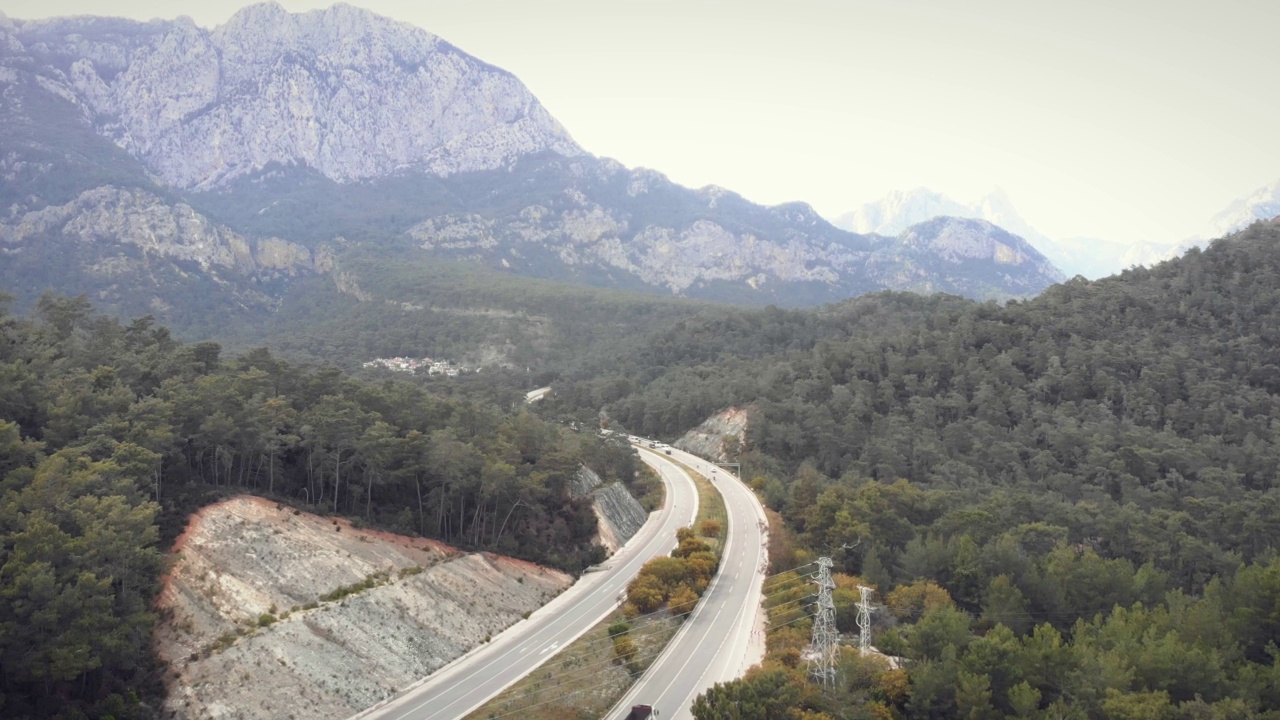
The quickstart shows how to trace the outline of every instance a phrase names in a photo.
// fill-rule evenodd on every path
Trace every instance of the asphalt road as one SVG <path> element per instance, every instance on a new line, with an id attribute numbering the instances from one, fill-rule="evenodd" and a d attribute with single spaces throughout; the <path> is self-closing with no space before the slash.
<path id="1" fill-rule="evenodd" d="M 676 529 L 691 524 L 697 515 L 697 491 L 687 474 L 661 456 L 641 451 L 641 458 L 657 470 L 665 485 L 668 500 L 631 541 L 605 563 L 606 569 L 584 575 L 574 586 L 531 615 L 487 643 L 441 669 L 398 696 L 356 716 L 384 720 L 456 720 L 475 709 L 555 655 L 556 651 L 574 641 L 615 609 L 625 587 L 647 560 L 670 552 L 675 546 Z"/>
<path id="2" fill-rule="evenodd" d="M 647 704 L 659 711 L 661 720 L 682 720 L 693 718 L 690 709 L 694 699 L 713 684 L 741 677 L 746 669 L 760 660 L 762 644 L 752 640 L 767 560 L 765 541 L 766 520 L 758 498 L 739 479 L 696 456 L 671 448 L 671 456 L 711 479 L 725 498 L 728 524 L 721 568 L 696 609 L 686 620 L 677 635 L 637 684 L 626 694 L 606 720 L 624 719 L 632 704 Z"/>

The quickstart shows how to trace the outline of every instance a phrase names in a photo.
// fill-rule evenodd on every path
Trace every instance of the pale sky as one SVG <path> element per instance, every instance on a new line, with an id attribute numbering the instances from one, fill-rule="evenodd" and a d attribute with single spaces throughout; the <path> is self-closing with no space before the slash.
<path id="1" fill-rule="evenodd" d="M 691 188 L 716 183 L 766 205 L 802 199 L 830 218 L 894 191 L 924 186 L 967 202 L 999 185 L 1030 224 L 1052 237 L 1093 236 L 1121 242 L 1176 242 L 1194 233 L 1230 201 L 1280 178 L 1280 55 L 1275 45 L 1280 6 L 1275 0 L 1052 0 L 736 0 L 728 3 L 705 0 L 361 0 L 351 3 L 418 26 L 519 77 L 586 150 L 633 166 L 650 167 Z M 221 23 L 246 3 L 136 0 L 0 0 L 0 10 L 14 19 L 81 14 L 171 18 L 185 13 L 207 28 Z M 290 12 L 326 7 L 330 2 L 280 0 Z"/>

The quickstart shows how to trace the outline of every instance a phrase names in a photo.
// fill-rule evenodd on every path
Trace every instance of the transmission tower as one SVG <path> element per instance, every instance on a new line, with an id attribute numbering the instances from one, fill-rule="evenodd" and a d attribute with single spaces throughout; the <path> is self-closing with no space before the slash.
<path id="1" fill-rule="evenodd" d="M 839 653 L 837 629 L 835 623 L 835 609 L 832 593 L 835 585 L 830 572 L 833 562 L 830 557 L 821 557 L 817 560 L 819 570 L 816 582 L 818 589 L 817 607 L 812 634 L 812 648 L 813 656 L 808 665 L 808 676 L 810 681 L 827 689 L 833 689 L 836 685 L 836 663 Z"/>
<path id="2" fill-rule="evenodd" d="M 870 597 L 873 592 L 869 587 L 859 586 L 860 595 L 859 610 L 857 618 L 857 625 L 860 631 L 859 649 L 862 656 L 867 655 L 871 647 Z"/>

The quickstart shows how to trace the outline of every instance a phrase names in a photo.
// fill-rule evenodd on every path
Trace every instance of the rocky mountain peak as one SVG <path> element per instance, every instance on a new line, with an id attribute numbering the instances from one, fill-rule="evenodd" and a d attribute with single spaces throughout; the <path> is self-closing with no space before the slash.
<path id="1" fill-rule="evenodd" d="M 144 162 L 165 184 L 186 189 L 213 189 L 272 163 L 305 165 L 338 182 L 351 182 L 414 169 L 445 177 L 458 172 L 499 168 L 524 155 L 547 151 L 573 157 L 584 152 L 516 78 L 463 52 L 425 31 L 347 4 L 294 15 L 273 2 L 244 7 L 226 23 L 210 31 L 187 21 L 138 22 L 105 18 L 76 18 L 17 24 L 15 35 L 27 52 L 61 71 L 63 89 L 83 106 L 98 131 Z"/>
<path id="2" fill-rule="evenodd" d="M 1025 240 L 983 220 L 942 216 L 914 225 L 886 243 L 868 262 L 868 267 L 883 286 L 926 293 L 944 292 L 976 297 L 1000 299 L 1033 295 L 1049 285 L 1064 280 L 1064 274 Z"/>
<path id="3" fill-rule="evenodd" d="M 1280 179 L 1260 188 L 1247 195 L 1237 199 L 1213 217 L 1210 222 L 1207 237 L 1212 238 L 1221 237 L 1242 230 L 1258 220 L 1269 220 L 1280 215 Z"/>
<path id="4" fill-rule="evenodd" d="M 1025 261 L 1028 251 L 1034 252 L 1024 241 L 983 220 L 953 217 L 939 217 L 913 226 L 902 233 L 901 239 L 904 244 L 924 246 L 952 262 L 962 258 L 981 259 L 994 259 L 1000 262 L 1016 264 Z"/>
<path id="5" fill-rule="evenodd" d="M 247 5 L 236 12 L 222 27 L 231 27 L 249 25 L 274 25 L 289 18 L 289 14 L 279 2 L 269 1 Z M 326 9 L 317 12 L 328 13 Z"/>
<path id="6" fill-rule="evenodd" d="M 246 54 L 232 59 L 255 64 L 278 59 L 281 52 L 301 53 L 311 59 L 324 55 L 334 56 L 346 65 L 372 65 L 400 59 L 412 63 L 422 61 L 443 43 L 438 37 L 426 31 L 348 4 L 340 3 L 325 9 L 291 14 L 275 1 L 246 6 L 211 33 L 219 44 Z"/>
<path id="7" fill-rule="evenodd" d="M 973 215 L 969 208 L 927 188 L 920 187 L 907 191 L 892 191 L 877 202 L 864 204 L 856 210 L 836 218 L 835 225 L 858 233 L 870 233 L 894 237 L 911 226 L 938 216 L 968 216 Z"/>

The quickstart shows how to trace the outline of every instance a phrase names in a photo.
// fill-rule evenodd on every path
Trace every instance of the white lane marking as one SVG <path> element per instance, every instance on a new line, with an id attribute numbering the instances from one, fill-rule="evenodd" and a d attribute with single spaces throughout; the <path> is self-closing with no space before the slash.
<path id="1" fill-rule="evenodd" d="M 637 550 L 623 563 L 623 567 L 629 570 L 632 566 L 636 566 L 636 570 L 648 559 L 664 553 L 664 550 L 658 550 L 655 555 L 649 556 L 649 552 L 657 542 L 659 538 L 665 536 L 669 530 L 673 541 L 674 537 L 674 529 L 688 523 L 680 523 L 675 511 L 676 486 L 669 478 L 663 477 L 667 482 L 667 494 L 672 500 L 672 512 L 663 524 L 650 538 L 648 542 L 643 545 L 644 551 Z M 544 625 L 529 635 L 530 640 L 553 628 L 556 623 L 570 617 L 566 612 L 558 617 L 544 618 Z M 428 698 L 421 701 L 394 719 L 396 720 L 404 720 L 437 700 L 434 698 Z M 504 658 L 500 655 L 476 669 L 461 680 L 468 680 L 501 661 Z M 442 707 L 428 712 L 427 718 L 435 717 L 437 712 L 441 712 L 465 700 L 465 696 L 449 702 Z M 634 572 L 624 572 L 620 570 L 610 578 L 608 582 L 616 582 L 625 577 L 627 581 Z M 466 711 L 469 712 L 484 702 L 486 702 L 507 686 L 504 686 Z M 693 502 L 692 517 L 696 517 L 698 504 L 696 492 L 692 497 Z M 687 492 L 692 485 L 691 481 L 687 487 L 682 482 L 681 487 Z M 670 469 L 677 473 L 681 472 L 674 465 L 670 465 Z M 523 673 L 527 674 L 537 668 L 532 668 Z M 394 705 L 386 709 L 394 712 Z M 659 461 L 669 463 L 658 457 Z M 626 581 L 623 581 L 621 585 L 625 587 Z M 508 671 L 512 666 L 508 664 Z M 455 686 L 460 683 L 454 681 Z M 589 627 L 582 630 L 582 632 L 586 631 Z"/>
<path id="2" fill-rule="evenodd" d="M 539 654 L 543 655 L 550 651 L 556 650 L 559 646 L 559 642 L 554 642 L 542 650 Z"/>
<path id="3" fill-rule="evenodd" d="M 728 585 L 720 585 L 725 576 L 722 571 L 717 573 L 692 613 L 688 616 L 675 636 L 652 663 L 646 675 L 651 683 L 657 679 L 647 674 L 668 660 L 671 654 L 687 648 L 698 648 L 715 628 L 723 610 L 733 598 L 733 579 L 727 579 Z M 665 701 L 673 686 L 682 679 L 689 664 L 693 660 L 694 652 L 685 652 L 684 661 L 663 689 L 652 696 L 656 701 Z M 739 538 L 732 522 L 725 532 L 724 556 L 730 556 Z M 624 707 L 628 699 L 637 697 L 644 679 L 632 685 L 618 705 Z M 693 696 L 684 696 L 678 704 L 677 713 L 687 713 L 692 701 Z M 730 625 L 730 632 L 723 635 L 718 648 L 723 648 L 725 640 L 732 632 L 742 611 L 741 607 Z M 702 623 L 700 642 L 694 643 L 688 639 L 698 623 Z M 699 675 L 695 684 L 695 690 L 708 671 L 708 666 Z M 713 603 L 719 603 L 713 610 Z M 663 703 L 669 706 L 673 703 Z"/>

